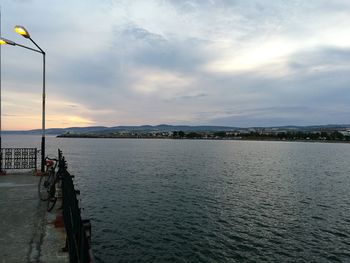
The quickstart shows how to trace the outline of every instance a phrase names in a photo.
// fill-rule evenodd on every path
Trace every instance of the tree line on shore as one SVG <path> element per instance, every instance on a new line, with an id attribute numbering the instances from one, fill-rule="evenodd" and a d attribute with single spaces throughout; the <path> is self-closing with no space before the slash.
<path id="1" fill-rule="evenodd" d="M 350 141 L 350 136 L 347 136 L 338 131 L 322 131 L 318 132 L 290 131 L 285 132 L 285 131 L 271 133 L 254 131 L 246 132 L 233 131 L 227 132 L 228 131 L 206 132 L 186 132 L 179 130 L 181 131 L 165 132 L 151 132 L 137 133 L 133 132 L 99 133 L 72 133 L 68 132 L 57 137 L 80 138 L 161 138 L 184 139 L 225 139 L 248 140 L 286 140 L 290 141 L 297 140 L 330 141 Z"/>
<path id="2" fill-rule="evenodd" d="M 212 133 L 208 133 L 190 132 L 186 133 L 182 131 L 174 131 L 172 135 L 173 138 L 177 138 L 200 139 L 204 138 L 209 139 L 245 139 L 260 140 L 264 139 L 268 140 L 270 139 L 285 140 L 316 140 L 339 141 L 350 141 L 350 136 L 346 136 L 341 133 L 337 131 L 327 132 L 324 131 L 320 132 L 304 132 L 300 131 L 296 132 L 279 132 L 271 134 L 267 133 L 261 133 L 252 131 L 248 133 L 239 133 L 227 132 L 221 131 Z"/>

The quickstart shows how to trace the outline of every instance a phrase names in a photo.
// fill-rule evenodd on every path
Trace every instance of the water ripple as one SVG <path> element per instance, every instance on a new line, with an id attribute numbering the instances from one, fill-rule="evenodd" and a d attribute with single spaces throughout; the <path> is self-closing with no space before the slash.
<path id="1" fill-rule="evenodd" d="M 93 245 L 97 262 L 350 262 L 350 167 L 348 163 L 350 156 L 350 145 L 336 144 L 286 143 L 268 142 L 152 140 L 73 140 L 60 141 L 78 183 L 85 186 L 81 190 L 81 195 L 84 200 L 85 211 L 91 216 L 93 228 Z"/>

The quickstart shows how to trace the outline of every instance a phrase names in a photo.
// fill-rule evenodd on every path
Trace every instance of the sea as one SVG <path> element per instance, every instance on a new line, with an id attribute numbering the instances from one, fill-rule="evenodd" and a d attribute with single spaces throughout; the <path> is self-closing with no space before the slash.
<path id="1" fill-rule="evenodd" d="M 68 162 L 68 168 L 81 192 L 80 197 L 84 214 L 92 220 L 92 247 L 97 262 L 350 262 L 350 144 L 342 143 L 281 142 L 263 141 L 140 139 L 103 139 L 57 138 L 50 135 L 47 139 L 47 154 L 52 157 L 57 156 L 57 148 L 62 150 Z M 18 135 L 3 135 L 3 147 L 40 147 L 40 136 Z"/>

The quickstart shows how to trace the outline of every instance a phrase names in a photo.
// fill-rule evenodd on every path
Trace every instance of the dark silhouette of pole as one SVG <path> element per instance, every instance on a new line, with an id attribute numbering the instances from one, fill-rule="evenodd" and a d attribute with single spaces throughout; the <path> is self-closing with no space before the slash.
<path id="1" fill-rule="evenodd" d="M 28 37 L 31 41 L 40 51 L 40 52 L 43 56 L 43 81 L 42 100 L 42 131 L 41 150 L 41 172 L 44 172 L 45 170 L 45 154 L 46 134 L 45 121 L 46 111 L 45 113 L 46 106 L 45 108 L 46 100 L 46 54 L 36 43 L 31 37 Z"/>
<path id="2" fill-rule="evenodd" d="M 42 134 L 41 151 L 42 153 L 41 158 L 42 156 L 41 165 L 41 171 L 44 172 L 45 170 L 45 134 L 46 129 L 45 126 L 45 118 L 46 114 L 45 111 L 46 93 L 46 55 L 44 51 L 43 54 L 43 85 L 42 104 Z"/>

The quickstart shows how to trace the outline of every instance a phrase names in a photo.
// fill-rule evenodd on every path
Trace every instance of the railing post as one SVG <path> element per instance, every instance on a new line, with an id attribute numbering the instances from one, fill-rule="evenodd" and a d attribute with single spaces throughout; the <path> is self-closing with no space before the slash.
<path id="1" fill-rule="evenodd" d="M 74 184 L 72 179 L 74 176 L 70 175 L 67 169 L 67 164 L 63 155 L 59 149 L 58 153 L 59 159 L 59 171 L 61 171 L 62 185 L 63 218 L 67 236 L 67 245 L 70 258 L 70 262 L 79 263 L 93 263 L 93 257 L 91 249 L 91 224 L 89 220 L 83 220 L 81 217 L 81 210 L 77 196 L 79 193 L 79 191 L 75 189 Z"/>

